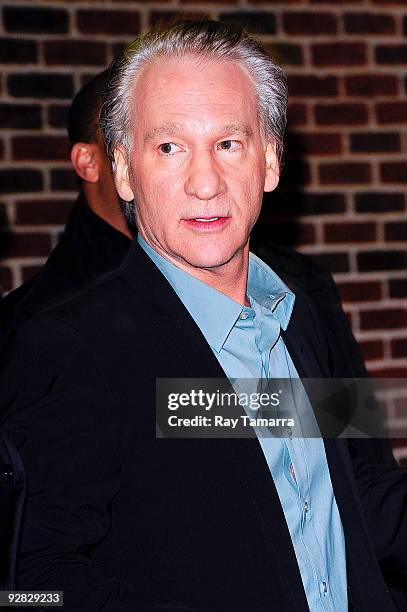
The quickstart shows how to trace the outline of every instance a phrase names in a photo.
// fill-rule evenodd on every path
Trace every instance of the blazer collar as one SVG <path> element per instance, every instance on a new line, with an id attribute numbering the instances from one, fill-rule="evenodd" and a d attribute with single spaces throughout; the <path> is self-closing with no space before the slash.
<path id="1" fill-rule="evenodd" d="M 192 377 L 226 378 L 226 375 L 199 328 L 167 280 L 140 246 L 135 238 L 128 253 L 119 270 L 131 286 L 133 295 L 147 304 L 152 317 L 156 319 L 171 340 L 174 350 L 179 346 L 188 346 L 188 355 L 183 351 L 182 360 L 186 365 Z M 292 315 L 286 330 L 281 333 L 299 375 L 305 378 L 315 378 L 330 377 L 326 366 L 325 347 L 308 302 L 304 295 L 296 288 L 291 286 L 296 298 Z"/>

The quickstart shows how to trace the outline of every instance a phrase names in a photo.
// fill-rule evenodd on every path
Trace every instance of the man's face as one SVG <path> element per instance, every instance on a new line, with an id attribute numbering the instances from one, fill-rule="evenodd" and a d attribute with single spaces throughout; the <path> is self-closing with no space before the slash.
<path id="1" fill-rule="evenodd" d="M 256 95 L 254 86 L 243 68 L 231 62 L 199 61 L 193 57 L 167 58 L 154 62 L 143 70 L 134 88 L 134 113 L 132 119 L 132 138 L 133 142 L 129 167 L 125 155 L 116 150 L 116 183 L 119 194 L 125 200 L 135 198 L 138 228 L 143 238 L 166 258 L 196 276 L 200 269 L 216 268 L 220 270 L 230 262 L 248 252 L 248 238 L 260 212 L 263 191 L 274 189 L 278 181 L 278 166 L 273 144 L 263 142 L 260 133 Z"/>

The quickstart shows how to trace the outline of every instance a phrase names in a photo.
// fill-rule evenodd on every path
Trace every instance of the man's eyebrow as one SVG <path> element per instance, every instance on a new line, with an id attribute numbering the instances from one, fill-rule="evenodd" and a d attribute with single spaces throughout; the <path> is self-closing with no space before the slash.
<path id="1" fill-rule="evenodd" d="M 167 122 L 153 129 L 145 135 L 144 140 L 145 144 L 151 140 L 161 136 L 173 136 L 180 133 L 180 132 L 187 131 L 185 127 L 182 123 L 174 122 Z M 222 137 L 234 135 L 240 135 L 248 138 L 253 135 L 253 130 L 246 124 L 236 123 L 238 124 L 228 124 L 221 126 L 216 130 L 217 134 L 217 137 Z"/>
<path id="2" fill-rule="evenodd" d="M 174 122 L 167 122 L 153 129 L 145 135 L 144 140 L 145 145 L 149 141 L 157 137 L 162 136 L 171 136 L 178 132 L 182 131 L 183 127 L 182 123 Z"/>
<path id="3" fill-rule="evenodd" d="M 240 135 L 246 137 L 251 137 L 253 134 L 253 130 L 246 124 L 242 124 L 230 124 L 222 126 L 219 130 L 219 133 L 223 135 L 223 136 L 228 135 L 235 135 L 233 134 Z"/>

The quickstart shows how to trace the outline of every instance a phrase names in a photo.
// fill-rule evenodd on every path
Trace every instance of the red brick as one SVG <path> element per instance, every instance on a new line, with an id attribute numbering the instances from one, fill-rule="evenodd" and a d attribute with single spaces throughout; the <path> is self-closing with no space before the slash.
<path id="1" fill-rule="evenodd" d="M 375 59 L 378 64 L 387 64 L 398 65 L 407 63 L 407 45 L 384 45 L 378 46 L 375 50 Z"/>
<path id="2" fill-rule="evenodd" d="M 9 221 L 8 217 L 6 204 L 2 202 L 0 202 L 0 228 L 4 228 L 8 226 L 9 225 Z"/>
<path id="3" fill-rule="evenodd" d="M 260 4 L 267 5 L 265 4 L 274 5 L 281 5 L 281 0 L 247 0 L 249 4 Z M 285 0 L 283 4 L 298 4 L 298 0 Z M 187 0 L 185 1 L 189 1 L 191 0 Z M 214 2 L 217 0 L 213 0 Z"/>
<path id="4" fill-rule="evenodd" d="M 44 42 L 44 55 L 46 64 L 51 65 L 94 65 L 105 66 L 107 62 L 107 49 L 105 44 L 101 42 L 77 40 L 49 40 Z"/>
<path id="5" fill-rule="evenodd" d="M 4 267 L 0 267 L 0 297 L 2 293 L 2 291 L 6 292 L 12 290 L 13 288 L 12 272 L 10 268 L 8 267 L 2 266 Z"/>
<path id="6" fill-rule="evenodd" d="M 389 293 L 391 298 L 407 298 L 407 278 L 400 278 L 396 279 L 389 279 Z"/>
<path id="7" fill-rule="evenodd" d="M 343 273 L 349 271 L 349 261 L 348 254 L 344 252 L 327 252 L 323 253 L 316 253 L 312 254 L 312 258 L 318 267 L 325 271 L 332 273 Z"/>
<path id="8" fill-rule="evenodd" d="M 208 13 L 195 11 L 185 11 L 181 10 L 154 10 L 150 12 L 149 19 L 149 27 L 154 27 L 158 25 L 169 24 L 177 18 L 181 18 L 185 20 L 196 20 L 207 19 L 211 17 Z"/>
<path id="9" fill-rule="evenodd" d="M 332 214 L 343 213 L 346 208 L 345 199 L 343 194 L 335 193 L 317 193 L 300 191 L 294 196 L 288 191 L 285 192 L 278 190 L 269 194 L 264 194 L 264 202 L 263 213 L 266 211 L 272 211 L 272 215 L 289 215 L 295 217 L 313 215 L 328 215 Z"/>
<path id="10" fill-rule="evenodd" d="M 407 326 L 407 309 L 403 308 L 384 308 L 360 312 L 360 325 L 362 330 L 383 329 L 395 329 L 405 327 Z"/>
<path id="11" fill-rule="evenodd" d="M 8 258 L 21 257 L 43 257 L 47 256 L 51 248 L 51 238 L 50 234 L 44 233 L 27 233 L 21 234 L 14 233 L 11 236 L 4 256 Z"/>
<path id="12" fill-rule="evenodd" d="M 384 14 L 377 14 L 365 12 L 359 13 L 349 13 L 344 15 L 345 29 L 346 33 L 359 34 L 390 34 L 395 33 L 396 29 L 395 22 L 393 16 Z"/>
<path id="13" fill-rule="evenodd" d="M 0 106 L 0 128 L 17 129 L 37 129 L 42 127 L 41 108 L 39 105 L 25 104 L 18 104 L 2 103 Z"/>
<path id="14" fill-rule="evenodd" d="M 376 223 L 366 223 L 344 222 L 342 223 L 332 223 L 324 225 L 324 241 L 328 243 L 367 242 L 376 240 Z"/>
<path id="15" fill-rule="evenodd" d="M 402 397 L 395 397 L 393 401 L 394 401 L 395 412 L 395 416 L 399 418 L 402 417 L 406 417 L 407 415 L 407 401 L 406 397 L 400 396 Z M 405 441 L 405 445 L 407 448 L 407 438 Z M 407 461 L 407 456 L 406 459 Z"/>
<path id="16" fill-rule="evenodd" d="M 407 378 L 407 368 L 394 366 L 396 367 L 385 367 L 372 370 L 369 370 L 369 372 L 373 377 L 378 378 Z M 398 440 L 393 440 L 394 444 Z"/>
<path id="17" fill-rule="evenodd" d="M 12 139 L 12 155 L 14 160 L 69 160 L 69 148 L 67 138 L 58 136 L 24 136 L 22 137 L 16 137 Z"/>
<path id="18" fill-rule="evenodd" d="M 397 125 L 401 122 L 407 122 L 407 102 L 394 102 L 390 103 L 378 103 L 376 106 L 376 111 L 377 121 L 382 124 L 391 124 L 393 123 Z"/>
<path id="19" fill-rule="evenodd" d="M 359 342 L 359 346 L 362 352 L 363 356 L 366 361 L 370 361 L 380 359 L 382 359 L 384 355 L 383 343 L 379 340 L 371 340 Z"/>
<path id="20" fill-rule="evenodd" d="M 377 5 L 396 6 L 405 6 L 406 4 L 406 0 L 371 0 L 372 3 Z"/>
<path id="21" fill-rule="evenodd" d="M 7 77 L 7 85 L 9 93 L 13 96 L 19 97 L 50 98 L 72 98 L 74 91 L 72 75 L 53 73 L 28 73 L 23 74 L 12 74 Z"/>
<path id="22" fill-rule="evenodd" d="M 288 12 L 283 14 L 283 28 L 288 34 L 295 35 L 312 34 L 310 35 L 323 34 L 335 34 L 337 31 L 337 22 L 336 17 L 332 13 L 298 12 Z"/>
<path id="23" fill-rule="evenodd" d="M 308 107 L 304 104 L 294 103 L 290 103 L 288 107 L 287 118 L 288 124 L 289 126 L 306 125 L 308 118 Z"/>
<path id="24" fill-rule="evenodd" d="M 341 43 L 329 43 L 315 44 L 311 46 L 313 63 L 317 66 L 349 66 L 362 65 L 367 62 L 367 52 L 366 45 L 362 43 Z"/>
<path id="25" fill-rule="evenodd" d="M 395 339 L 391 341 L 391 349 L 392 357 L 396 358 L 400 358 L 407 357 L 407 338 L 402 338 L 400 339 Z M 405 403 L 406 417 L 407 415 L 407 402 L 405 399 Z"/>
<path id="26" fill-rule="evenodd" d="M 407 240 L 407 221 L 400 221 L 396 222 L 385 223 L 385 241 L 403 241 Z"/>
<path id="27" fill-rule="evenodd" d="M 16 204 L 16 223 L 19 225 L 55 224 L 58 225 L 65 224 L 66 221 L 73 204 L 73 200 L 62 200 L 43 199 L 39 200 L 19 201 Z"/>
<path id="28" fill-rule="evenodd" d="M 234 12 L 220 13 L 218 16 L 219 20 L 224 22 L 238 25 L 253 33 L 266 34 L 276 34 L 276 19 L 273 13 L 266 11 L 236 11 Z"/>
<path id="29" fill-rule="evenodd" d="M 357 267 L 360 272 L 387 271 L 407 269 L 407 252 L 404 250 L 372 250 L 370 251 L 362 251 L 357 254 Z"/>
<path id="30" fill-rule="evenodd" d="M 391 95 L 397 95 L 399 87 L 398 84 L 398 78 L 393 75 L 365 74 L 359 74 L 345 77 L 345 85 L 347 95 L 369 97 Z"/>
<path id="31" fill-rule="evenodd" d="M 240 0 L 205 0 L 205 4 L 218 4 L 233 5 L 237 5 L 239 1 Z M 191 4 L 191 0 L 180 0 L 181 5 L 182 4 Z M 158 1 L 160 0 L 147 0 L 147 2 L 153 2 Z M 253 1 L 248 3 L 255 4 L 256 4 L 256 0 Z M 259 3 L 265 3 L 261 0 L 259 0 L 258 4 Z M 266 2 L 270 2 L 270 0 L 265 0 Z M 291 0 L 286 0 L 289 1 Z"/>
<path id="32" fill-rule="evenodd" d="M 371 168 L 369 163 L 359 162 L 338 162 L 336 163 L 328 163 L 320 164 L 319 173 L 321 184 L 346 184 L 369 183 L 371 180 Z"/>
<path id="33" fill-rule="evenodd" d="M 338 4 L 343 5 L 343 0 L 310 0 L 311 4 L 329 4 L 327 5 Z M 359 4 L 361 0 L 345 0 L 348 4 L 352 3 Z"/>
<path id="34" fill-rule="evenodd" d="M 42 266 L 38 265 L 32 265 L 30 266 L 23 266 L 21 271 L 22 277 L 22 281 L 25 282 L 29 280 L 39 272 L 42 268 Z"/>
<path id="35" fill-rule="evenodd" d="M 287 152 L 297 155 L 328 155 L 340 153 L 342 149 L 342 138 L 340 134 L 330 133 L 302 133 L 296 132 L 290 134 L 288 138 Z"/>
<path id="36" fill-rule="evenodd" d="M 170 2 L 170 0 L 143 0 L 143 5 L 144 3 L 148 5 L 150 4 Z M 113 0 L 113 2 L 132 2 L 133 4 L 134 0 Z M 79 0 L 77 1 L 81 1 L 83 0 Z M 187 0 L 189 1 L 191 0 Z M 213 0 L 209 0 L 211 1 Z"/>
<path id="37" fill-rule="evenodd" d="M 312 75 L 288 74 L 288 88 L 291 97 L 295 96 L 300 97 L 313 97 L 336 96 L 338 91 L 337 80 L 336 76 L 326 76 L 320 77 Z"/>
<path id="38" fill-rule="evenodd" d="M 122 34 L 130 35 L 135 37 L 140 31 L 140 15 L 138 11 L 122 11 L 118 9 L 112 10 L 84 10 L 78 10 L 77 17 L 77 22 L 78 28 L 81 32 L 90 34 L 101 33 L 116 35 L 118 36 Z"/>
<path id="39" fill-rule="evenodd" d="M 43 187 L 43 179 L 41 171 L 27 168 L 9 168 L 0 170 L 0 193 L 21 193 L 42 191 Z"/>
<path id="40" fill-rule="evenodd" d="M 407 162 L 404 161 L 400 162 L 387 162 L 380 164 L 380 172 L 381 180 L 385 183 L 407 183 Z"/>
<path id="41" fill-rule="evenodd" d="M 375 213 L 379 212 L 384 213 L 389 212 L 402 211 L 405 209 L 404 200 L 404 193 L 371 192 L 357 193 L 355 196 L 356 211 L 360 213 L 369 213 L 373 212 Z"/>
<path id="42" fill-rule="evenodd" d="M 368 111 L 366 105 L 362 104 L 344 103 L 339 103 L 337 104 L 333 104 L 317 105 L 315 108 L 315 117 L 317 125 L 357 125 L 366 124 L 368 120 Z"/>
<path id="43" fill-rule="evenodd" d="M 274 41 L 271 43 L 265 43 L 264 46 L 270 55 L 277 60 L 277 62 L 283 66 L 289 66 L 291 65 L 296 66 L 304 64 L 303 49 L 301 45 Z"/>
<path id="44" fill-rule="evenodd" d="M 360 302 L 380 300 L 382 297 L 381 282 L 369 281 L 358 281 L 356 282 L 349 282 L 337 283 L 337 287 L 343 301 L 346 302 Z"/>
<path id="45" fill-rule="evenodd" d="M 38 8 L 25 5 L 27 6 L 5 6 L 3 9 L 3 21 L 6 32 L 39 33 L 50 33 L 55 34 L 68 32 L 69 23 L 68 14 L 65 10 L 49 8 Z"/>
<path id="46" fill-rule="evenodd" d="M 399 152 L 401 147 L 400 140 L 400 136 L 398 133 L 378 132 L 365 132 L 361 133 L 350 134 L 350 150 L 353 152 Z"/>
<path id="47" fill-rule="evenodd" d="M 27 63 L 34 63 L 38 61 L 38 52 L 37 43 L 34 41 L 26 39 L 8 38 L 0 38 L 0 61 L 7 64 L 18 63 L 26 64 Z"/>

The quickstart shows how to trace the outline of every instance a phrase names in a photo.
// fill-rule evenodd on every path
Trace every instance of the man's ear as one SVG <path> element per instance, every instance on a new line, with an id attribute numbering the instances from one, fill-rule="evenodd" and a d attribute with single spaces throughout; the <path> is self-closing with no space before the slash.
<path id="1" fill-rule="evenodd" d="M 268 142 L 265 153 L 266 165 L 266 173 L 264 191 L 269 192 L 273 191 L 277 187 L 279 180 L 279 163 L 278 158 L 276 152 L 276 142 Z"/>
<path id="2" fill-rule="evenodd" d="M 99 179 L 99 168 L 96 144 L 79 142 L 74 144 L 71 150 L 71 161 L 75 171 L 79 177 L 85 181 L 92 183 L 96 183 Z"/>
<path id="3" fill-rule="evenodd" d="M 130 184 L 129 175 L 129 169 L 126 155 L 124 151 L 121 147 L 117 147 L 114 152 L 115 167 L 114 178 L 117 191 L 121 199 L 128 202 L 132 201 L 135 198 Z"/>

